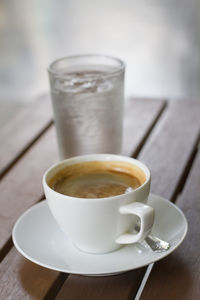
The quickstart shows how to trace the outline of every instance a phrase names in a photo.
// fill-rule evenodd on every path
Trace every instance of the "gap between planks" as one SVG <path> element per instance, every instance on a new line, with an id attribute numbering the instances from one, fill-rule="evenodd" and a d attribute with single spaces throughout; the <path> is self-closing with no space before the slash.
<path id="1" fill-rule="evenodd" d="M 0 131 L 1 156 L 0 159 L 0 178 L 2 178 L 12 167 L 30 148 L 42 135 L 53 123 L 50 99 L 49 95 L 42 95 L 34 101 L 22 109 L 12 117 Z"/>

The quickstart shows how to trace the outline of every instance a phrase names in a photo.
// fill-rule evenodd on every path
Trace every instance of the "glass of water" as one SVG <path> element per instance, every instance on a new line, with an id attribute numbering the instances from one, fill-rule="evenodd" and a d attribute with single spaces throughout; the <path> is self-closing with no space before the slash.
<path id="1" fill-rule="evenodd" d="M 123 115 L 124 93 L 124 79 L 125 65 L 121 60 L 113 57 L 102 55 L 80 55 L 62 58 L 55 61 L 48 68 L 50 82 L 52 103 L 56 128 L 60 157 L 62 159 L 78 155 L 96 153 L 113 153 L 120 154 L 122 145 L 122 129 Z"/>

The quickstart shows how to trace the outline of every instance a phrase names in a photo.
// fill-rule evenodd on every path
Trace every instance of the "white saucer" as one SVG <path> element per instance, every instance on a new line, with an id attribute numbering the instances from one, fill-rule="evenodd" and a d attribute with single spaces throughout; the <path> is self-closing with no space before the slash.
<path id="1" fill-rule="evenodd" d="M 86 275 L 95 276 L 116 274 L 141 267 L 162 259 L 171 253 L 181 244 L 187 233 L 187 222 L 185 216 L 179 208 L 167 200 L 155 195 L 150 195 L 149 200 L 149 204 L 155 208 L 155 221 L 152 233 L 157 236 L 170 242 L 171 246 L 168 251 L 160 253 L 153 252 L 145 243 L 125 246 L 114 252 L 100 255 L 94 254 L 88 254 L 80 251 L 70 242 L 59 228 L 50 212 L 46 200 L 35 205 L 28 210 L 19 218 L 14 227 L 12 235 L 15 247 L 25 257 L 31 261 L 47 268 L 63 272 Z"/>

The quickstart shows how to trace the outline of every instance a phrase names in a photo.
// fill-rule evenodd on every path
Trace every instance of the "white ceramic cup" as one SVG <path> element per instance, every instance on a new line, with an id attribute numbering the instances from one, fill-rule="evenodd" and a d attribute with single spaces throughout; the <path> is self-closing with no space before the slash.
<path id="1" fill-rule="evenodd" d="M 150 233 L 154 220 L 154 209 L 146 204 L 147 202 L 150 189 L 150 182 L 151 178 L 149 169 L 142 163 L 135 159 L 123 156 L 110 154 L 93 154 L 89 155 L 79 156 L 64 160 L 54 165 L 46 171 L 43 177 L 43 185 L 46 198 L 50 209 L 54 217 L 61 229 L 74 244 L 80 249 L 86 252 L 93 253 L 104 253 L 114 251 L 124 244 L 130 244 L 138 242 L 142 240 Z M 146 179 L 144 183 L 136 189 L 128 193 L 104 198 L 87 199 L 67 196 L 57 192 L 51 188 L 48 184 L 52 177 L 67 166 L 88 161 L 114 161 L 127 162 L 140 168 L 145 175 Z M 138 216 L 141 223 L 140 231 L 135 234 L 131 232 L 138 221 Z"/>

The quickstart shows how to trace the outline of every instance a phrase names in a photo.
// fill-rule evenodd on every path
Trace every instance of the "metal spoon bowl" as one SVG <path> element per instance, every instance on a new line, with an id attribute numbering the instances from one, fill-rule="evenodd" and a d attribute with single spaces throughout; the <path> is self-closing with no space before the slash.
<path id="1" fill-rule="evenodd" d="M 154 252 L 162 252 L 167 251 L 170 247 L 170 243 L 159 238 L 151 234 L 149 234 L 145 239 L 145 241 L 150 247 Z M 138 225 L 137 226 L 136 224 L 135 229 L 137 232 L 140 230 L 140 226 Z"/>

